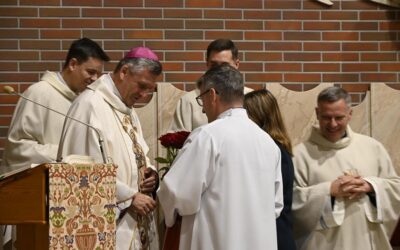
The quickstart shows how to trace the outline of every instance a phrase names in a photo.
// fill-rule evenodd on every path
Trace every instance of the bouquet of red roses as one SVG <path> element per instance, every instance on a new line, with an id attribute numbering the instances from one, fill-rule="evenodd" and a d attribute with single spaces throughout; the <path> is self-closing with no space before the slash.
<path id="1" fill-rule="evenodd" d="M 178 153 L 179 149 L 181 149 L 190 133 L 191 132 L 185 131 L 179 131 L 177 132 L 169 133 L 162 135 L 159 139 L 161 143 L 161 145 L 165 147 L 167 151 L 167 154 L 165 158 L 163 157 L 156 157 L 155 160 L 159 163 L 163 164 L 167 164 L 167 166 L 163 167 L 158 170 L 160 177 L 161 175 L 161 181 L 165 175 L 169 170 L 169 169 L 176 157 Z"/>

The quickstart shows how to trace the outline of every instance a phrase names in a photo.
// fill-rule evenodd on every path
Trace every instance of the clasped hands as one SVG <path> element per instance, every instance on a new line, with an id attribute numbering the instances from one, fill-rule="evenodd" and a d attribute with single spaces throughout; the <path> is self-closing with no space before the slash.
<path id="1" fill-rule="evenodd" d="M 335 180 L 331 183 L 331 187 L 330 191 L 332 196 L 337 198 L 341 197 L 350 199 L 351 200 L 360 198 L 367 193 L 374 192 L 374 190 L 371 184 L 364 180 L 361 176 L 357 175 L 345 175 L 340 176 Z"/>
<path id="2" fill-rule="evenodd" d="M 150 168 L 147 168 L 144 172 L 144 178 L 139 185 L 140 192 L 136 193 L 133 197 L 132 202 L 130 209 L 137 213 L 141 215 L 146 215 L 153 211 L 156 207 L 156 203 L 150 194 L 155 191 L 158 185 L 158 176 L 157 172 Z"/>

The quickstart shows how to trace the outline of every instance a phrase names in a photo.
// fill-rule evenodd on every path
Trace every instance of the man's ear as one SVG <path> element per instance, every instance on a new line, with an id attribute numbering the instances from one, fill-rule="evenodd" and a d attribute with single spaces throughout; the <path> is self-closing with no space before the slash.
<path id="1" fill-rule="evenodd" d="M 238 59 L 235 60 L 235 65 L 236 69 L 239 69 L 240 60 Z"/>
<path id="2" fill-rule="evenodd" d="M 215 103 L 219 97 L 215 89 L 213 88 L 211 88 L 210 91 L 210 95 L 212 102 L 213 102 Z"/>
<path id="3" fill-rule="evenodd" d="M 74 71 L 79 64 L 77 59 L 75 58 L 71 58 L 69 62 L 68 63 L 68 68 L 70 71 Z"/>
<path id="4" fill-rule="evenodd" d="M 120 79 L 124 79 L 129 73 L 129 66 L 126 64 L 122 66 L 119 72 L 119 75 Z"/>

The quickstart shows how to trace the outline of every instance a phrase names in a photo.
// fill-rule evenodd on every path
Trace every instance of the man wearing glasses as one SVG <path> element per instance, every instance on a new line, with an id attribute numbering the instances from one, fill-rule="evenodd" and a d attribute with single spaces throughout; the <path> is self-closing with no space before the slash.
<path id="1" fill-rule="evenodd" d="M 73 103 L 69 112 L 70 116 L 89 124 L 102 132 L 108 160 L 118 166 L 116 192 L 119 215 L 116 234 L 117 238 L 116 249 L 126 250 L 131 249 L 158 249 L 158 238 L 156 233 L 154 221 L 151 215 L 156 206 L 156 202 L 150 194 L 156 190 L 158 182 L 158 176 L 146 155 L 149 149 L 143 137 L 140 123 L 137 115 L 132 107 L 139 100 L 152 93 L 156 87 L 156 78 L 162 73 L 162 67 L 156 54 L 148 48 L 138 47 L 129 51 L 116 67 L 113 73 L 104 75 L 86 89 Z M 74 121 L 67 120 L 63 155 L 69 155 L 74 154 L 91 156 L 97 162 L 102 162 L 102 154 L 99 147 L 96 132 Z"/>
<path id="2" fill-rule="evenodd" d="M 196 99 L 206 114 L 209 123 L 194 130 L 179 153 L 170 170 L 163 180 L 157 194 L 163 209 L 167 226 L 172 227 L 178 214 L 182 217 L 179 249 L 226 249 L 235 250 L 250 249 L 254 250 L 269 249 L 277 249 L 277 241 L 275 220 L 279 215 L 283 206 L 283 200 L 280 164 L 281 158 L 279 149 L 269 135 L 248 118 L 246 111 L 243 107 L 243 78 L 238 70 L 226 63 L 212 68 L 203 75 L 198 82 L 198 86 L 201 93 Z"/>
<path id="3" fill-rule="evenodd" d="M 171 126 L 171 130 L 177 131 L 182 130 L 191 131 L 198 127 L 207 123 L 207 118 L 202 109 L 196 102 L 195 99 L 200 93 L 199 89 L 196 89 L 187 93 L 183 96 L 179 100 L 176 108 Z M 210 43 L 207 49 L 206 62 L 207 69 L 217 66 L 223 63 L 227 63 L 236 69 L 239 69 L 239 64 L 238 49 L 232 41 L 228 39 L 217 39 Z M 252 89 L 244 87 L 245 94 L 253 90 Z"/>

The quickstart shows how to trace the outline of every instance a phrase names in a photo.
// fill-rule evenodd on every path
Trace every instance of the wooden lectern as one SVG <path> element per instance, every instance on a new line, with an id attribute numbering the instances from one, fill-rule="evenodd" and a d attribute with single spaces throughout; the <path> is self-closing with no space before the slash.
<path id="1" fill-rule="evenodd" d="M 17 225 L 17 238 L 16 245 L 17 249 L 43 250 L 48 249 L 83 249 L 87 250 L 102 249 L 115 249 L 116 236 L 115 207 L 116 166 L 112 164 L 80 163 L 69 164 L 65 163 L 41 164 L 34 168 L 30 168 L 9 176 L 0 179 L 0 224 Z"/>
<path id="2" fill-rule="evenodd" d="M 0 181 L 0 224 L 17 225 L 17 240 L 16 245 L 17 249 L 24 249 L 41 250 L 49 248 L 49 235 L 48 212 L 46 201 L 48 168 L 45 164 L 32 169 L 30 168 L 16 174 L 6 177 Z"/>

